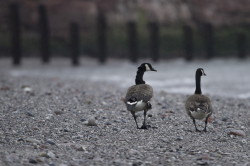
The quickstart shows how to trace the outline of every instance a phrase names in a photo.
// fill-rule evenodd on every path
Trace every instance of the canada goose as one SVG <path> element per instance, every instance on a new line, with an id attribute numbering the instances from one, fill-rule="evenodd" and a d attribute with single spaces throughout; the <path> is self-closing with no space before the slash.
<path id="1" fill-rule="evenodd" d="M 202 96 L 201 85 L 201 76 L 206 76 L 203 69 L 202 68 L 198 68 L 196 71 L 195 80 L 196 78 L 196 87 L 194 95 L 189 96 L 185 104 L 186 111 L 193 121 L 196 131 L 201 131 L 197 129 L 195 119 L 201 120 L 205 118 L 205 127 L 203 131 L 207 131 L 206 126 L 207 128 L 207 122 L 212 113 L 212 108 L 210 99 L 207 96 L 203 95 Z"/>
<path id="2" fill-rule="evenodd" d="M 138 68 L 137 74 L 136 76 L 135 83 L 136 85 L 131 86 L 128 90 L 124 101 L 127 107 L 127 110 L 130 111 L 135 121 L 137 128 L 139 129 L 137 122 L 135 114 L 137 112 L 145 110 L 144 111 L 144 119 L 142 127 L 140 129 L 147 129 L 146 122 L 146 115 L 148 110 L 152 108 L 150 101 L 150 100 L 153 96 L 153 88 L 149 85 L 144 82 L 143 77 L 144 72 L 149 71 L 157 71 L 148 63 L 142 63 Z"/>

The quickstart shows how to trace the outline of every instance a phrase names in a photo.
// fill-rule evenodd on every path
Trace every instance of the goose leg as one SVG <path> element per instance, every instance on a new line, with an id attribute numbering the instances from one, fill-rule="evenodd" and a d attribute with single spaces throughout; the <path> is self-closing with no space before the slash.
<path id="1" fill-rule="evenodd" d="M 203 131 L 206 132 L 207 132 L 207 129 L 206 129 L 209 116 L 207 116 L 205 120 L 205 127 Z"/>
<path id="2" fill-rule="evenodd" d="M 144 119 L 143 124 L 140 129 L 147 129 L 146 122 L 146 118 L 147 110 L 144 110 Z"/>
<path id="3" fill-rule="evenodd" d="M 135 121 L 137 128 L 138 130 L 139 128 L 137 122 L 137 117 L 134 115 L 136 114 L 131 112 L 132 115 Z"/>
<path id="4" fill-rule="evenodd" d="M 196 131 L 196 132 L 200 132 L 201 131 L 197 129 L 196 123 L 194 118 L 193 117 L 193 121 Z"/>

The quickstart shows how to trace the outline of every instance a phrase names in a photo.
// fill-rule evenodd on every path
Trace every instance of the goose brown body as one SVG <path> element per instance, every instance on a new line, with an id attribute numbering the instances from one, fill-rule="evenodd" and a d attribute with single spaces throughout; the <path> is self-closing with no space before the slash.
<path id="1" fill-rule="evenodd" d="M 126 97 L 125 98 L 125 102 L 129 101 L 128 100 L 132 98 L 136 98 L 139 101 L 148 102 L 153 96 L 153 89 L 150 85 L 146 84 L 140 84 L 138 85 L 134 85 L 130 87 L 127 91 Z"/>
<path id="2" fill-rule="evenodd" d="M 188 115 L 192 118 L 201 120 L 205 118 L 206 118 L 212 114 L 212 110 L 211 103 L 210 99 L 206 96 L 201 94 L 195 94 L 189 97 L 188 98 L 185 104 L 185 107 Z"/>

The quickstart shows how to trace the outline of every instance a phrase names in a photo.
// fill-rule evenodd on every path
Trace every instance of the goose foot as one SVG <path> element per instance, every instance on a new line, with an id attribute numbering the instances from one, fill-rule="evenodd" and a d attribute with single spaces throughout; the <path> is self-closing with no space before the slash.
<path id="1" fill-rule="evenodd" d="M 141 128 L 138 129 L 148 129 L 148 127 L 144 125 L 142 125 Z"/>

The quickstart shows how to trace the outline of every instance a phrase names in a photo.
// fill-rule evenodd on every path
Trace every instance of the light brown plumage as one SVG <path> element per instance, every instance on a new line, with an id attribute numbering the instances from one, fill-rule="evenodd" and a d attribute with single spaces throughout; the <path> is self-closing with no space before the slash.
<path id="1" fill-rule="evenodd" d="M 153 89 L 150 85 L 146 84 L 140 84 L 138 85 L 134 85 L 130 87 L 127 91 L 125 99 L 125 102 L 129 101 L 128 100 L 132 98 L 136 98 L 137 100 L 138 101 L 143 100 L 143 102 L 148 102 L 153 96 Z"/>
<path id="2" fill-rule="evenodd" d="M 191 118 L 198 119 L 202 120 L 203 119 L 212 114 L 212 110 L 211 103 L 210 99 L 206 96 L 201 94 L 195 94 L 189 97 L 188 98 L 185 104 L 185 106 L 187 113 Z M 201 114 L 201 116 L 199 117 L 194 117 L 194 113 L 193 115 L 192 112 L 200 112 Z"/>

